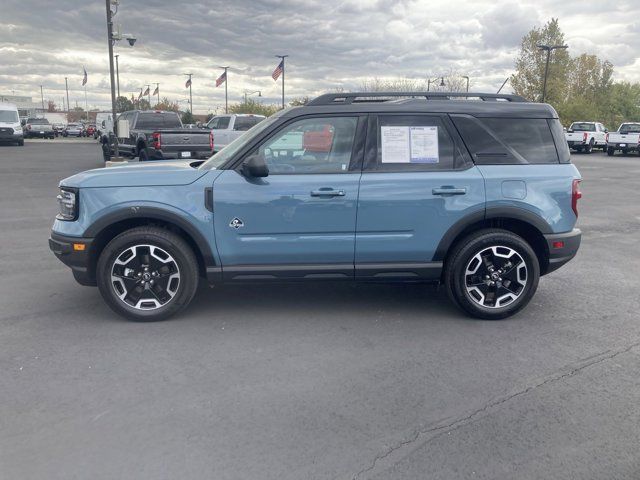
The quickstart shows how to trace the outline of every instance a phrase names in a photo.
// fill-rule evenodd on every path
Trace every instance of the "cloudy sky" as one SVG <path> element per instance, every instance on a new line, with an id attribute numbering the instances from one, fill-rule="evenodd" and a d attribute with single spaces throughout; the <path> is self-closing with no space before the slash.
<path id="1" fill-rule="evenodd" d="M 264 103 L 278 103 L 281 86 L 269 77 L 278 62 L 274 55 L 288 53 L 286 97 L 311 96 L 338 87 L 356 89 L 364 79 L 375 77 L 406 77 L 422 79 L 452 72 L 470 76 L 473 91 L 495 91 L 512 72 L 521 38 L 533 27 L 542 25 L 552 17 L 558 17 L 572 54 L 594 53 L 613 62 L 617 79 L 640 81 L 640 1 L 549 0 L 502 2 L 491 0 L 224 0 L 121 0 L 115 20 L 123 33 L 133 33 L 138 40 L 132 49 L 124 41 L 115 46 L 120 58 L 120 94 L 137 93 L 142 85 L 160 83 L 161 95 L 184 103 L 188 97 L 183 72 L 193 72 L 194 113 L 212 112 L 224 105 L 224 87 L 214 88 L 220 65 L 229 65 L 229 101 L 239 101 L 244 90 L 262 90 Z M 68 77 L 72 106 L 76 100 L 84 107 L 84 92 L 81 86 L 83 64 L 88 72 L 88 106 L 106 108 L 109 103 L 105 0 L 0 0 L 0 94 L 29 95 L 39 101 L 41 84 L 46 98 L 62 104 L 64 77 Z"/>

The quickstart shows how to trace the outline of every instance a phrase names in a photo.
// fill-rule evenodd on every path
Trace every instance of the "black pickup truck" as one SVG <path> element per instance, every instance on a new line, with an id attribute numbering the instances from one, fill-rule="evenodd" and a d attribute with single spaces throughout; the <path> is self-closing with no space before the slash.
<path id="1" fill-rule="evenodd" d="M 121 155 L 133 157 L 139 156 L 139 161 L 173 159 L 209 158 L 213 153 L 213 138 L 209 130 L 187 129 L 183 127 L 178 113 L 170 111 L 147 111 L 135 110 L 122 113 L 118 118 L 118 123 L 122 120 L 128 121 L 129 127 L 129 135 L 124 137 L 120 136 L 124 132 L 120 132 L 118 142 L 118 148 Z"/>

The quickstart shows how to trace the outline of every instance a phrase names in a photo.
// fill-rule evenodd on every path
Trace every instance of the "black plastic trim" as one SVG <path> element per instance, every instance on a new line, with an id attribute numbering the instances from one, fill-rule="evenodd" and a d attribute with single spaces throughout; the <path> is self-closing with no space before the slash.
<path id="1" fill-rule="evenodd" d="M 90 251 L 93 238 L 65 236 L 52 232 L 49 241 L 49 245 L 50 249 L 58 259 L 72 270 L 74 277 L 79 284 L 87 286 L 96 286 L 95 278 L 90 270 Z M 81 251 L 77 251 L 73 249 L 73 243 L 82 243 L 86 245 L 85 250 Z"/>
<path id="2" fill-rule="evenodd" d="M 546 240 L 549 253 L 549 260 L 548 265 L 544 273 L 545 274 L 555 271 L 575 257 L 580 246 L 582 233 L 579 229 L 576 228 L 569 232 L 558 234 L 548 234 L 544 235 L 545 240 Z M 553 243 L 559 241 L 564 241 L 564 247 L 560 248 L 553 248 Z"/>

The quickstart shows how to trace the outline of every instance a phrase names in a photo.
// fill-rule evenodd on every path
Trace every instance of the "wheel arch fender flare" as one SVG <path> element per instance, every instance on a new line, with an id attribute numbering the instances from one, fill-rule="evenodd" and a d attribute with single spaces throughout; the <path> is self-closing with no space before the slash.
<path id="1" fill-rule="evenodd" d="M 519 207 L 511 206 L 488 207 L 489 208 L 471 213 L 459 220 L 451 226 L 443 236 L 436 250 L 433 261 L 441 261 L 445 259 L 452 245 L 464 234 L 468 231 L 475 230 L 474 225 L 481 229 L 490 225 L 492 221 L 505 220 L 513 220 L 525 223 L 539 231 L 541 235 L 553 233 L 551 226 L 541 217 L 532 212 Z"/>

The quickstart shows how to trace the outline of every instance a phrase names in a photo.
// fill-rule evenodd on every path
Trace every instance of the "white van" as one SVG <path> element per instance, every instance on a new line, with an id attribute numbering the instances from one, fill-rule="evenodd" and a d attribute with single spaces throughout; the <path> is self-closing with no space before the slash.
<path id="1" fill-rule="evenodd" d="M 0 102 L 0 143 L 14 143 L 20 146 L 24 146 L 24 136 L 16 105 L 10 103 Z"/>
<path id="2" fill-rule="evenodd" d="M 108 139 L 110 133 L 113 133 L 113 121 L 111 112 L 98 112 L 96 116 L 96 130 L 94 134 L 94 138 L 102 140 L 103 137 Z"/>

